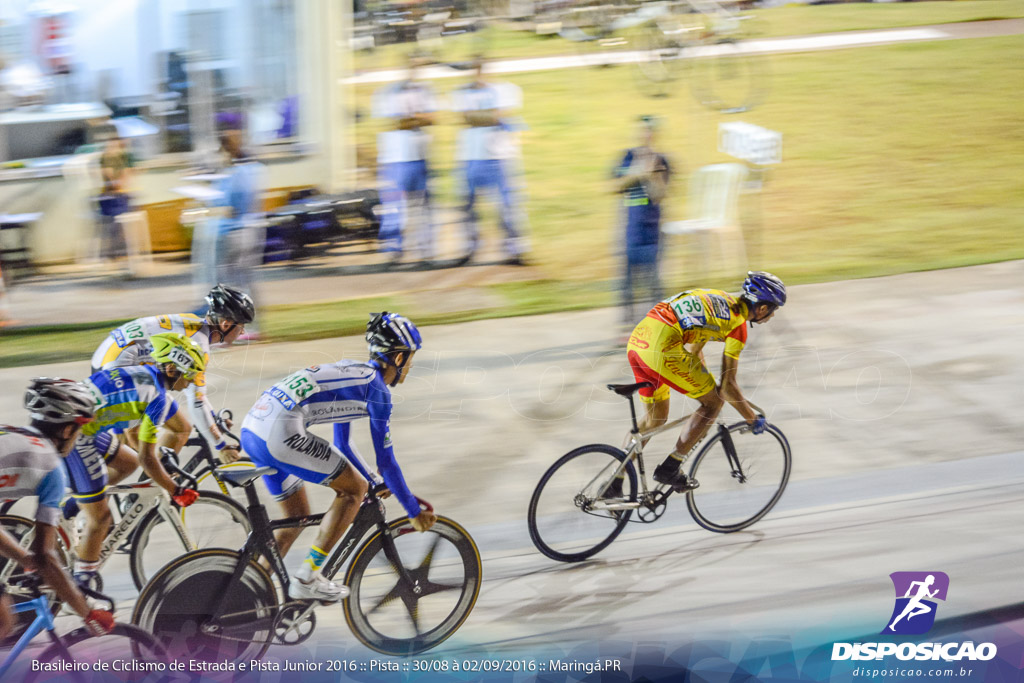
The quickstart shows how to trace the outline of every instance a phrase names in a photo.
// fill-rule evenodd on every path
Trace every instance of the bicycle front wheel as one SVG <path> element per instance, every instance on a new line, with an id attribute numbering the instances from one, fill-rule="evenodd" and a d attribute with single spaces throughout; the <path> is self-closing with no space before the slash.
<path id="1" fill-rule="evenodd" d="M 122 663 L 116 675 L 118 681 L 154 680 L 154 673 L 167 672 L 169 667 L 169 659 L 165 648 L 148 632 L 129 624 L 116 624 L 112 633 L 102 636 L 93 636 L 83 627 L 70 632 L 48 647 L 35 659 L 40 662 L 50 662 L 63 661 L 74 665 L 76 671 L 33 671 L 25 679 L 26 683 L 75 680 L 92 681 L 98 669 L 94 665 L 104 662 L 108 664 L 119 659 Z"/>
<path id="2" fill-rule="evenodd" d="M 621 467 L 627 456 L 621 450 L 605 444 L 593 444 L 573 450 L 554 463 L 542 477 L 531 498 L 528 513 L 528 524 L 531 539 L 540 552 L 552 559 L 565 562 L 583 561 L 604 549 L 621 533 L 632 513 L 632 509 L 615 509 L 616 505 L 635 503 L 637 499 L 637 477 L 633 462 Z M 616 475 L 621 478 L 621 491 L 615 483 Z"/>
<path id="3" fill-rule="evenodd" d="M 416 532 L 407 518 L 390 522 L 387 534 L 377 532 L 357 550 L 344 579 L 351 592 L 343 604 L 346 619 L 352 631 L 363 644 L 375 651 L 390 655 L 412 655 L 433 648 L 451 636 L 467 618 L 475 605 L 482 581 L 482 564 L 478 548 L 469 533 L 456 522 L 439 516 L 433 527 L 425 533 Z M 404 568 L 408 581 L 398 570 L 398 563 Z"/>
<path id="4" fill-rule="evenodd" d="M 757 435 L 750 432 L 745 422 L 740 422 L 716 433 L 696 456 L 689 475 L 699 482 L 699 487 L 688 492 L 686 498 L 690 513 L 701 526 L 711 531 L 722 533 L 735 532 L 750 526 L 765 516 L 779 500 L 788 482 L 791 468 L 791 452 L 787 439 L 777 427 L 769 425 L 764 433 Z M 736 462 L 731 462 L 727 452 L 729 445 L 735 450 Z"/>
<path id="5" fill-rule="evenodd" d="M 215 547 L 224 548 L 242 548 L 251 529 L 245 509 L 232 498 L 213 491 L 203 491 L 198 499 L 189 507 L 167 511 L 179 517 L 188 538 L 183 538 L 176 527 L 165 519 L 160 508 L 151 511 L 140 524 L 133 538 L 130 559 L 132 577 L 137 589 L 141 589 L 159 569 L 175 558 L 192 550 Z"/>
<path id="6" fill-rule="evenodd" d="M 177 660 L 200 659 L 208 661 L 246 660 L 259 659 L 269 646 L 273 633 L 273 621 L 278 603 L 275 587 L 266 569 L 254 562 L 249 562 L 239 579 L 233 581 L 232 577 L 241 557 L 238 552 L 214 548 L 195 551 L 176 559 L 159 571 L 141 592 L 133 613 L 133 623 L 151 632 L 167 650 L 169 655 Z M 221 618 L 214 621 L 212 611 L 223 603 Z"/>
<path id="7" fill-rule="evenodd" d="M 693 66 L 692 91 L 697 100 L 705 107 L 725 113 L 740 113 L 751 109 L 763 102 L 768 88 L 768 75 L 764 56 L 745 52 L 742 42 L 726 37 L 707 47 L 713 54 L 696 60 Z"/>

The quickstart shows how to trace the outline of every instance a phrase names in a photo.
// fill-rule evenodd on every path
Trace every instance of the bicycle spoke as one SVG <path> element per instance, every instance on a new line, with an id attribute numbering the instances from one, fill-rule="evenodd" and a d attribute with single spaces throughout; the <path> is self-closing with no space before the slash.
<path id="1" fill-rule="evenodd" d="M 432 542 L 426 554 L 417 569 L 417 572 L 422 572 L 424 578 L 428 575 L 430 566 L 433 561 L 434 555 L 442 539 L 440 536 L 436 536 Z"/>
<path id="2" fill-rule="evenodd" d="M 465 585 L 463 584 L 447 584 L 429 581 L 420 584 L 421 589 L 420 598 L 448 591 L 460 591 L 464 589 Z"/>
<path id="3" fill-rule="evenodd" d="M 367 611 L 367 614 L 372 614 L 382 607 L 386 606 L 394 602 L 395 598 L 402 598 L 398 590 L 401 580 L 399 580 L 391 590 L 386 594 L 374 605 Z"/>
<path id="4" fill-rule="evenodd" d="M 418 612 L 418 608 L 419 598 L 412 596 L 402 597 L 409 615 L 412 625 L 417 637 L 421 636 L 423 632 L 420 627 L 420 622 Z"/>

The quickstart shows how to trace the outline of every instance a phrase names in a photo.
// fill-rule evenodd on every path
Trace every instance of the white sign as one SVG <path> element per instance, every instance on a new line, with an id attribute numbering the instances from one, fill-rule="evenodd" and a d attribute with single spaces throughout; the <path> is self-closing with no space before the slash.
<path id="1" fill-rule="evenodd" d="M 782 154 L 782 133 L 744 122 L 730 122 L 719 124 L 719 151 L 752 164 L 761 165 L 777 164 L 781 162 Z"/>

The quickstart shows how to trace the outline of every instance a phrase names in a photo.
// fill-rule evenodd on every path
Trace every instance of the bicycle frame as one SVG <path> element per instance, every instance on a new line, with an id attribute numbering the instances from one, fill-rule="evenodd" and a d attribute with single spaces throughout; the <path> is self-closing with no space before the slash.
<path id="1" fill-rule="evenodd" d="M 5 660 L 0 665 L 0 679 L 4 676 L 14 663 L 17 658 L 25 649 L 33 638 L 44 630 L 48 632 L 51 639 L 58 647 L 62 647 L 60 638 L 56 636 L 54 618 L 49 609 L 49 601 L 46 596 L 41 596 L 13 605 L 12 612 L 16 614 L 35 611 L 36 617 L 15 644 Z M 65 659 L 70 660 L 70 654 L 65 650 L 63 654 Z"/>
<path id="2" fill-rule="evenodd" d="M 246 567 L 260 555 L 265 556 L 281 584 L 286 601 L 276 607 L 275 614 L 252 619 L 252 611 L 223 614 L 228 591 L 224 591 L 220 600 L 212 610 L 210 620 L 217 625 L 213 628 L 224 629 L 244 625 L 251 628 L 252 624 L 269 618 L 273 620 L 285 604 L 307 604 L 302 617 L 317 606 L 318 602 L 314 600 L 292 600 L 288 598 L 290 580 L 273 533 L 276 529 L 315 526 L 323 520 L 324 513 L 270 521 L 266 508 L 259 499 L 252 480 L 244 486 L 248 503 L 247 510 L 252 529 L 245 545 L 241 550 L 239 560 L 227 584 L 231 585 L 241 580 Z M 387 526 L 382 501 L 369 493 L 362 503 L 351 526 L 323 566 L 321 574 L 332 579 L 354 551 L 357 542 L 375 527 L 384 532 Z M 412 582 L 405 568 L 398 559 L 393 545 L 384 542 L 385 555 L 395 566 L 404 580 Z"/>
<path id="3" fill-rule="evenodd" d="M 641 491 L 637 493 L 637 502 L 608 503 L 603 501 L 594 501 L 591 505 L 591 510 L 606 510 L 610 511 L 636 509 L 640 508 L 652 493 L 647 483 L 643 457 L 643 445 L 652 437 L 679 426 L 690 419 L 691 415 L 687 415 L 641 433 L 637 420 L 633 394 L 628 399 L 631 413 L 632 425 L 629 444 L 626 450 L 626 457 L 596 489 L 602 491 L 616 478 L 622 476 L 629 464 L 635 460 L 638 468 Z M 716 420 L 715 425 L 720 433 L 726 455 L 732 470 L 732 475 L 742 483 L 746 481 L 732 440 L 732 436 L 724 420 Z M 704 441 L 703 437 L 680 462 L 680 468 L 694 451 Z M 664 485 L 658 485 L 654 491 L 665 491 L 665 497 L 671 495 L 672 489 Z M 764 411 L 754 403 L 747 401 L 758 414 L 764 415 Z M 600 474 L 583 487 L 584 491 L 594 484 L 601 475 Z"/>
<path id="4" fill-rule="evenodd" d="M 169 497 L 165 492 L 150 481 L 130 484 L 119 484 L 108 489 L 107 494 L 130 494 L 137 497 L 122 514 L 120 520 L 103 541 L 98 558 L 99 567 L 102 568 L 107 560 L 141 522 L 152 509 L 158 509 L 162 517 L 172 526 L 189 550 L 194 550 L 195 546 L 176 509 L 171 506 Z M 35 531 L 34 526 L 20 540 L 21 546 L 27 548 L 33 540 Z M 14 563 L 10 563 L 0 574 L 0 582 L 5 581 L 13 571 Z"/>

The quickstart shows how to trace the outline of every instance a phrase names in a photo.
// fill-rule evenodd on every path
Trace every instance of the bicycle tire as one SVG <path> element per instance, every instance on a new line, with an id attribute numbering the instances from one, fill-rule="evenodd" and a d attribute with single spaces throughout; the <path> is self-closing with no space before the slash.
<path id="1" fill-rule="evenodd" d="M 415 532 L 408 517 L 389 522 L 386 536 L 379 530 L 359 547 L 345 575 L 344 582 L 352 591 L 343 604 L 345 618 L 353 633 L 367 647 L 386 655 L 409 656 L 433 648 L 453 635 L 469 616 L 477 600 L 482 582 L 482 563 L 478 549 L 469 532 L 452 520 L 440 515 L 431 529 L 422 533 Z M 364 578 L 388 587 L 394 580 L 394 568 L 384 554 L 385 542 L 393 543 L 404 564 L 409 556 L 420 556 L 418 550 L 426 548 L 417 567 L 406 567 L 421 590 L 417 593 L 409 587 L 403 591 L 398 580 L 389 590 L 364 585 Z M 369 612 L 389 606 L 397 600 L 401 601 L 415 635 L 411 637 L 400 637 L 381 632 L 382 622 L 395 623 L 402 610 L 394 610 L 380 619 L 371 616 L 364 608 L 366 601 L 371 603 L 381 597 Z M 443 615 L 435 627 L 422 631 L 416 621 L 433 614 Z M 422 600 L 447 594 L 449 590 L 458 592 L 444 601 L 451 605 L 449 610 L 439 598 L 423 605 Z M 446 573 L 447 577 L 439 584 L 438 573 Z M 442 540 L 448 541 L 439 558 Z M 377 567 L 370 568 L 375 559 L 379 561 Z M 449 582 L 452 577 L 461 584 Z"/>
<path id="2" fill-rule="evenodd" d="M 716 41 L 711 47 L 717 54 L 693 60 L 691 90 L 695 98 L 705 107 L 726 114 L 745 112 L 759 105 L 765 98 L 768 87 L 767 69 L 763 56 L 744 53 L 739 46 L 743 42 L 732 38 L 725 38 Z"/>
<path id="3" fill-rule="evenodd" d="M 228 613 L 249 611 L 276 612 L 279 602 L 274 584 L 267 570 L 255 562 L 248 562 L 240 581 L 232 582 L 231 578 L 240 557 L 239 552 L 221 548 L 209 548 L 188 553 L 164 566 L 143 589 L 133 611 L 132 622 L 151 632 L 174 659 L 203 659 L 211 661 L 260 659 L 266 651 L 274 635 L 272 622 L 264 629 L 253 623 L 251 633 L 239 626 L 232 627 L 231 636 L 202 632 L 200 627 L 210 616 L 209 612 L 228 592 L 225 608 Z"/>
<path id="4" fill-rule="evenodd" d="M 165 522 L 158 509 L 151 510 L 134 531 L 130 555 L 130 566 L 132 578 L 137 589 L 141 589 L 156 570 L 178 555 L 204 547 L 224 547 L 230 544 L 240 548 L 251 531 L 251 527 L 245 508 L 233 499 L 218 492 L 205 491 L 192 505 L 178 510 L 185 526 L 195 532 L 191 540 L 203 544 L 196 548 L 188 548 L 183 545 L 175 546 L 171 543 L 157 543 L 156 547 L 168 546 L 167 552 L 181 551 L 169 558 L 166 553 L 157 555 L 151 550 L 147 553 L 147 548 L 153 548 L 151 537 L 155 529 Z M 221 529 L 219 523 L 228 518 L 242 528 L 239 534 Z M 190 525 L 188 519 L 202 519 L 202 529 L 198 522 Z M 213 507 L 219 508 L 221 514 L 213 516 Z M 207 536 L 205 531 L 212 529 L 216 536 Z M 174 538 L 180 542 L 180 538 L 175 533 Z"/>
<path id="5" fill-rule="evenodd" d="M 773 425 L 769 425 L 763 434 L 749 436 L 757 441 L 745 440 L 736 446 L 737 456 L 745 468 L 744 472 L 748 477 L 763 476 L 764 485 L 743 490 L 748 482 L 739 484 L 728 468 L 724 449 L 719 447 L 722 440 L 721 432 L 716 433 L 703 447 L 695 458 L 689 474 L 701 484 L 698 488 L 687 492 L 686 499 L 690 513 L 698 524 L 708 530 L 719 533 L 731 533 L 747 528 L 761 519 L 774 507 L 784 492 L 791 472 L 792 458 L 789 444 L 783 433 Z M 765 463 L 771 465 L 778 456 L 771 455 L 776 449 L 768 444 L 777 444 L 782 466 L 776 470 L 765 470 Z M 725 516 L 731 513 L 740 518 L 729 523 L 713 521 L 711 517 Z M 726 428 L 731 435 L 749 426 L 744 421 Z M 706 466 L 701 470 L 702 463 L 711 463 L 711 455 L 721 458 L 724 466 Z M 755 508 L 748 517 L 745 512 L 733 512 L 741 506 Z M 768 455 L 766 459 L 753 449 L 756 443 Z M 700 498 L 703 509 L 697 504 Z M 747 505 L 751 501 L 755 502 L 753 506 Z M 711 509 L 716 511 L 709 515 Z"/>
<path id="6" fill-rule="evenodd" d="M 164 673 L 168 671 L 169 660 L 166 650 L 153 635 L 134 625 L 117 623 L 111 633 L 104 636 L 94 636 L 83 626 L 60 637 L 60 645 L 53 643 L 35 658 L 42 663 L 58 659 L 66 659 L 65 652 L 69 652 L 72 661 L 83 663 L 105 660 L 101 653 L 108 653 L 118 659 L 124 659 L 126 653 L 131 652 L 136 660 L 143 659 L 141 664 L 136 662 L 133 666 L 152 670 L 118 673 L 118 680 L 130 681 L 148 679 L 155 672 Z M 92 681 L 95 674 L 90 666 L 90 671 L 60 672 L 32 671 L 25 679 L 26 683 L 51 680 L 64 681 L 70 676 L 72 680 L 77 680 L 75 673 L 85 674 L 79 680 Z M 127 644 L 122 639 L 129 639 Z"/>
<path id="7" fill-rule="evenodd" d="M 579 562 L 591 557 L 605 548 L 617 538 L 631 517 L 633 510 L 609 511 L 605 514 L 598 515 L 585 511 L 582 506 L 598 498 L 595 492 L 586 490 L 604 482 L 595 482 L 605 469 L 609 478 L 612 471 L 609 466 L 616 463 L 608 463 L 589 480 L 585 478 L 591 476 L 589 472 L 583 475 L 583 482 L 577 476 L 572 485 L 559 485 L 566 490 L 554 492 L 556 519 L 547 519 L 554 516 L 545 508 L 538 513 L 545 488 L 556 474 L 577 458 L 590 454 L 604 455 L 621 462 L 625 460 L 626 454 L 618 448 L 604 444 L 591 444 L 571 451 L 559 459 L 545 472 L 534 491 L 530 501 L 527 518 L 531 540 L 540 552 L 553 560 L 565 562 Z M 611 530 L 594 544 L 574 552 L 567 552 L 556 547 L 590 541 L 587 537 L 580 539 L 578 529 L 570 529 L 569 519 L 579 520 L 569 509 L 570 505 L 575 508 L 574 512 L 582 517 L 601 517 L 613 522 Z M 623 489 L 624 502 L 635 502 L 637 498 L 637 476 L 634 464 L 630 461 L 624 470 L 629 484 L 629 490 Z M 568 532 L 569 540 L 555 540 L 551 537 L 555 530 Z M 546 529 L 550 526 L 552 531 L 542 531 L 542 526 Z M 562 496 L 569 505 L 562 505 Z M 591 533 L 588 528 L 583 534 Z M 588 464 L 587 469 L 593 471 Z"/>

